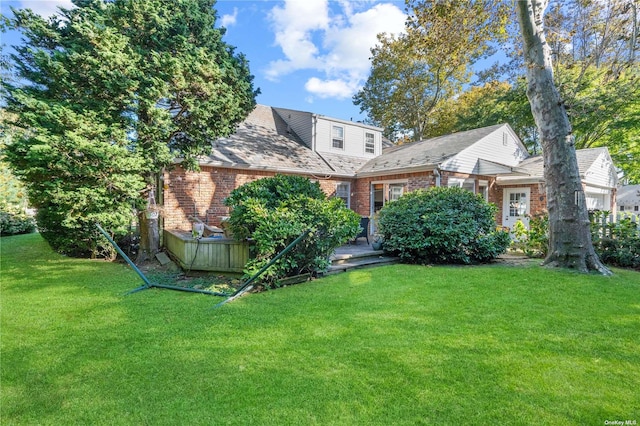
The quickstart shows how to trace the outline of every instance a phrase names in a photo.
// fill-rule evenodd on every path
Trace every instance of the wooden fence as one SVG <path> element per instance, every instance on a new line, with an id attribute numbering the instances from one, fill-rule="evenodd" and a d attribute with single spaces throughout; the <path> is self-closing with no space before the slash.
<path id="1" fill-rule="evenodd" d="M 623 232 L 633 234 L 640 236 L 640 216 L 635 214 L 619 212 L 616 215 L 612 214 L 606 214 L 606 212 L 598 212 L 591 216 L 592 229 L 602 238 L 605 237 L 612 237 L 616 236 L 616 233 Z"/>

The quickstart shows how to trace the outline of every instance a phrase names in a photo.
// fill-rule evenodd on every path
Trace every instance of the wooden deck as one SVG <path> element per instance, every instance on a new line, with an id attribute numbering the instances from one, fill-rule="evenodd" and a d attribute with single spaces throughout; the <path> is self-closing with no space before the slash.
<path id="1" fill-rule="evenodd" d="M 164 230 L 164 243 L 166 248 L 184 269 L 191 270 L 226 272 L 242 272 L 246 263 L 249 259 L 249 243 L 236 241 L 232 239 L 222 238 L 209 238 L 193 239 L 190 232 L 174 230 Z"/>
<path id="2" fill-rule="evenodd" d="M 164 230 L 164 243 L 167 250 L 183 269 L 189 270 L 223 272 L 243 272 L 244 267 L 249 258 L 249 243 L 236 241 L 232 239 L 222 238 L 202 238 L 198 240 L 193 238 L 190 232 L 174 230 Z M 397 262 L 397 258 L 386 256 L 382 250 L 373 250 L 370 244 L 359 243 L 361 244 L 348 244 L 337 248 L 331 258 L 332 264 L 326 274 L 342 272 L 347 270 Z"/>

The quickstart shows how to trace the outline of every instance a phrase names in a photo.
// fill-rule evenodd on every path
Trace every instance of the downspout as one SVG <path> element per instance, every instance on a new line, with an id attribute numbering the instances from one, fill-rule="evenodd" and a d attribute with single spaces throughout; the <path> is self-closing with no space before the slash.
<path id="1" fill-rule="evenodd" d="M 441 185 L 441 176 L 439 168 L 439 164 L 433 171 L 433 173 L 436 178 L 435 185 L 436 187 L 440 187 Z"/>
<path id="2" fill-rule="evenodd" d="M 318 115 L 316 114 L 312 114 L 312 139 L 311 144 L 312 144 L 311 148 L 313 152 L 316 152 L 317 127 Z"/>

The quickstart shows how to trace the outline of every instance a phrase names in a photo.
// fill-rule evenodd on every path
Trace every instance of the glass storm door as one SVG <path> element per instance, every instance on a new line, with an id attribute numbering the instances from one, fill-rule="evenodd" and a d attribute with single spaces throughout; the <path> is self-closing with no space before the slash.
<path id="1" fill-rule="evenodd" d="M 509 188 L 504 189 L 503 206 L 503 221 L 502 225 L 512 229 L 518 220 L 522 221 L 522 222 L 528 230 L 529 224 L 530 202 L 530 188 Z"/>

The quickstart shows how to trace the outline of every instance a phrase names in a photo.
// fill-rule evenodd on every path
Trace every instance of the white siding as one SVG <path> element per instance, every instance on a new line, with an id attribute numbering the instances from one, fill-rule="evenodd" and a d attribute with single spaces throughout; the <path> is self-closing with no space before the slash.
<path id="1" fill-rule="evenodd" d="M 506 124 L 505 125 L 473 144 L 442 164 L 441 168 L 445 170 L 456 172 L 472 174 L 477 173 L 477 169 L 478 159 L 483 159 L 497 163 L 515 167 L 522 161 L 529 156 L 524 146 Z"/>
<path id="2" fill-rule="evenodd" d="M 372 158 L 381 154 L 382 150 L 382 135 L 380 131 L 375 129 L 365 127 L 355 124 L 350 124 L 347 122 L 330 120 L 326 117 L 319 116 L 316 125 L 316 151 L 338 154 L 342 154 L 355 157 Z M 344 128 L 344 149 L 337 149 L 332 146 L 332 126 L 339 126 Z M 375 153 L 365 153 L 365 133 L 374 133 Z"/>
<path id="3" fill-rule="evenodd" d="M 610 188 L 616 187 L 617 179 L 615 168 L 610 157 L 607 153 L 602 152 L 587 170 L 581 171 L 584 177 L 583 182 L 589 185 L 593 185 Z"/>
<path id="4" fill-rule="evenodd" d="M 313 148 L 312 144 L 313 140 L 313 114 L 307 112 L 277 108 L 273 108 L 290 127 L 296 135 L 300 137 L 306 146 Z"/>

